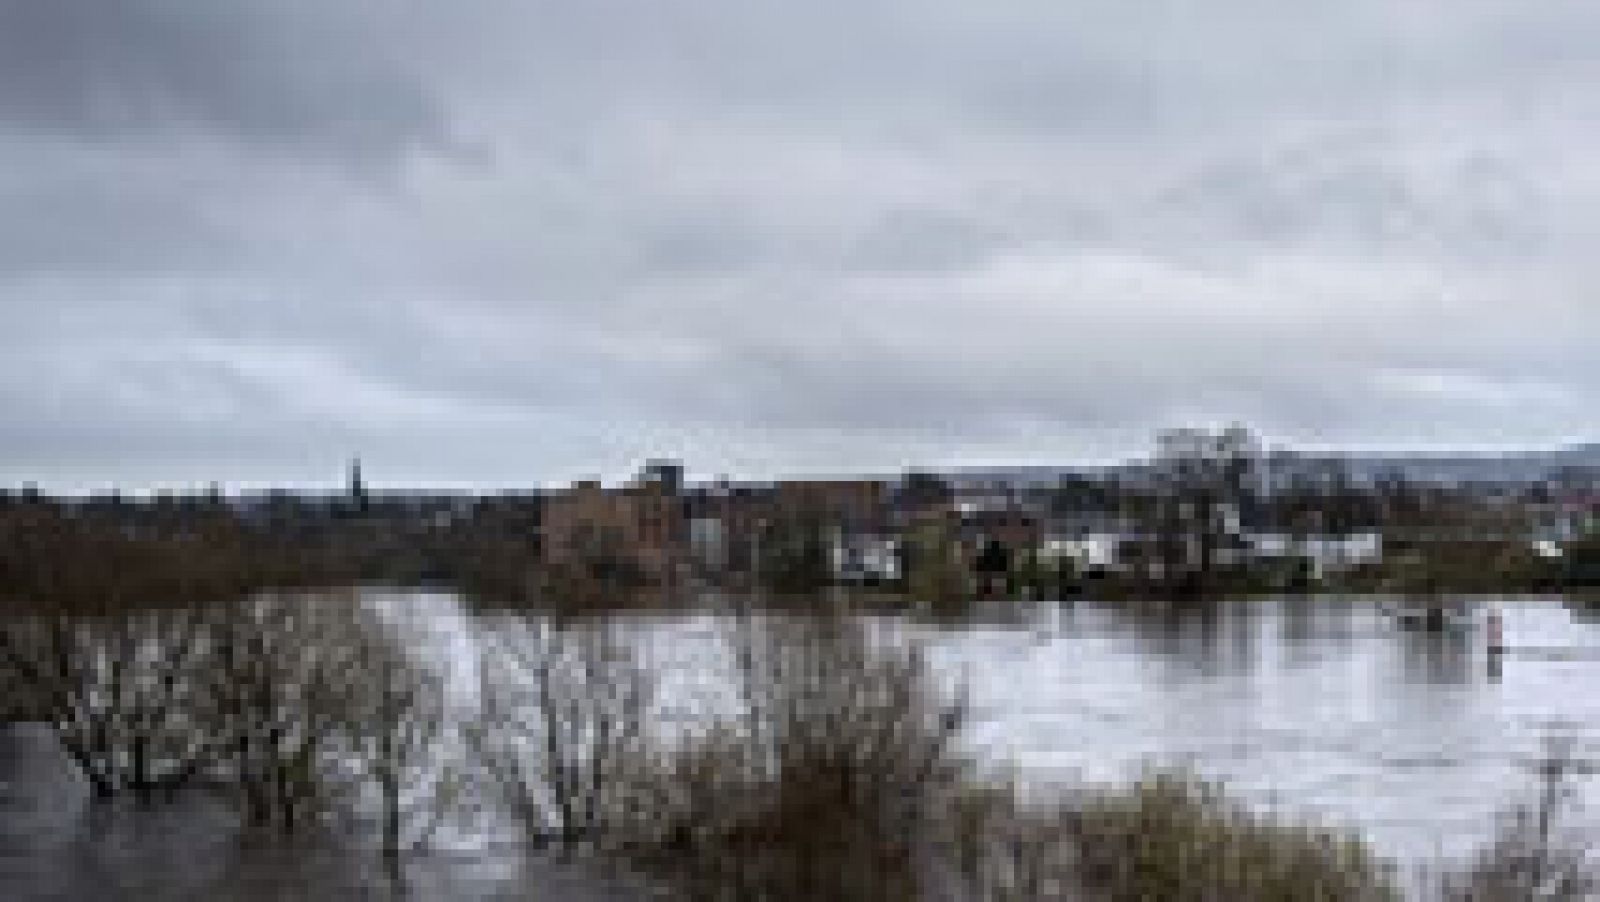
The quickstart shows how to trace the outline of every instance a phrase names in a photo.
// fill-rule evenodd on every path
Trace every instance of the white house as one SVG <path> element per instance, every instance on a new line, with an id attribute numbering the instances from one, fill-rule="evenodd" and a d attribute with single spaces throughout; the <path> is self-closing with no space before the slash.
<path id="1" fill-rule="evenodd" d="M 836 537 L 831 550 L 832 566 L 835 578 L 841 582 L 854 583 L 884 582 L 898 580 L 901 575 L 900 568 L 899 541 L 893 538 L 875 535 L 844 535 Z"/>
<path id="2" fill-rule="evenodd" d="M 1071 558 L 1078 568 L 1097 568 L 1108 569 L 1117 565 L 1119 548 L 1125 536 L 1121 533 L 1098 532 L 1069 536 L 1046 537 L 1040 548 L 1040 556 L 1048 560 L 1057 561 L 1063 558 Z"/>
<path id="3" fill-rule="evenodd" d="M 1348 570 L 1359 565 L 1378 563 L 1382 558 L 1382 537 L 1377 531 L 1339 536 L 1324 535 L 1306 536 L 1295 536 L 1279 533 L 1256 533 L 1248 536 L 1254 556 L 1260 559 L 1302 558 L 1310 562 L 1313 574 L 1319 577 Z"/>

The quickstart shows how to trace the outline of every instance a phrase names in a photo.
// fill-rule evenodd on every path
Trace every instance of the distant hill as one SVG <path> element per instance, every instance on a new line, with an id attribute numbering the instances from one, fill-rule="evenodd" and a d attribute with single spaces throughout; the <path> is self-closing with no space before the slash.
<path id="1" fill-rule="evenodd" d="M 1600 443 L 1571 444 L 1550 455 L 1560 466 L 1600 466 Z"/>
<path id="2" fill-rule="evenodd" d="M 1370 481 L 1382 476 L 1397 474 L 1414 481 L 1448 483 L 1474 482 L 1531 483 L 1547 479 L 1555 471 L 1571 468 L 1600 470 L 1600 443 L 1582 443 L 1561 447 L 1548 452 L 1510 455 L 1388 456 L 1354 456 L 1344 459 L 1357 481 Z M 958 486 L 977 486 L 997 483 L 1023 487 L 1051 485 L 1067 475 L 1092 475 L 1138 469 L 1140 462 L 1132 461 L 1118 466 L 1038 466 L 955 468 L 942 471 L 941 475 Z"/>
<path id="3" fill-rule="evenodd" d="M 1578 444 L 1560 448 L 1550 452 L 1518 455 L 1482 456 L 1355 458 L 1350 461 L 1353 470 L 1359 475 L 1371 477 L 1389 473 L 1398 473 L 1412 480 L 1435 482 L 1474 482 L 1531 483 L 1547 479 L 1555 471 L 1570 468 L 1600 468 L 1600 444 Z"/>

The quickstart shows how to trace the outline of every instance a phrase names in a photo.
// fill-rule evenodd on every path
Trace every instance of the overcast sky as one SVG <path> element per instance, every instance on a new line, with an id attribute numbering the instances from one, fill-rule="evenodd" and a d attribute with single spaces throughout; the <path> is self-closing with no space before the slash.
<path id="1" fill-rule="evenodd" d="M 357 453 L 373 481 L 495 486 L 624 474 L 646 455 L 678 455 L 700 474 L 845 472 L 919 465 L 1074 461 L 1141 451 L 1161 425 L 1242 420 L 1281 440 L 1355 448 L 1528 446 L 1596 437 L 1600 322 L 1600 5 L 1589 0 L 1289 3 L 1104 0 L 693 0 L 445 2 L 0 0 L 0 481 L 65 487 L 334 482 Z"/>

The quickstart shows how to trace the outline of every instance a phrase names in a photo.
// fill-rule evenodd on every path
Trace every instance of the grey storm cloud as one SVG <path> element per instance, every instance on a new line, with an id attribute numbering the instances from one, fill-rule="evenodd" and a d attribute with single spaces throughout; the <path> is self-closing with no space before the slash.
<path id="1" fill-rule="evenodd" d="M 447 125 L 421 74 L 370 43 L 359 19 L 327 12 L 328 3 L 195 3 L 179 0 L 103 3 L 81 0 L 42 3 L 10 0 L 0 6 L 0 114 L 12 129 L 90 140 L 193 130 L 264 145 L 282 145 L 287 152 L 368 158 L 393 153 L 397 147 L 440 140 Z"/>
<path id="2" fill-rule="evenodd" d="M 1600 329 L 1592 246 L 1600 221 L 1600 163 L 1593 159 L 1600 8 L 1574 0 L 1534 4 L 1470 0 L 1289 5 L 1269 1 L 1064 3 L 1048 0 L 810 3 L 485 2 L 448 4 L 336 0 L 116 3 L 0 0 L 0 468 L 0 479 L 90 484 L 334 479 L 345 456 L 363 453 L 375 478 L 503 484 L 622 472 L 647 454 L 682 454 L 695 470 L 754 474 L 983 461 L 1045 462 L 1142 450 L 1152 429 L 1189 420 L 1243 419 L 1290 440 L 1391 444 L 1537 443 L 1592 436 L 1587 403 L 1600 382 L 1588 345 Z"/>

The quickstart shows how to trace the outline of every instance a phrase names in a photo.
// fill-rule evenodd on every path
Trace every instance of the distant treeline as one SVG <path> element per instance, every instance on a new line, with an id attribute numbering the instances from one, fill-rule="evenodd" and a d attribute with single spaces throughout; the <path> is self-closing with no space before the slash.
<path id="1" fill-rule="evenodd" d="M 1149 462 L 1097 473 L 1062 474 L 1054 483 L 972 488 L 930 472 L 907 473 L 866 518 L 893 546 L 894 566 L 871 588 L 921 599 L 957 601 L 977 595 L 1048 597 L 1075 592 L 1127 597 L 1337 589 L 1421 592 L 1538 590 L 1600 584 L 1600 505 L 1579 473 L 1564 471 L 1557 480 L 1520 484 L 1429 483 L 1390 473 L 1360 475 L 1345 460 L 1263 453 L 1259 440 L 1245 429 L 1166 432 Z M 864 519 L 821 503 L 789 504 L 783 492 L 752 491 L 713 506 L 708 487 L 674 486 L 678 508 L 650 568 L 641 566 L 640 531 L 597 526 L 551 535 L 544 518 L 548 495 L 378 497 L 362 493 L 312 498 L 281 494 L 239 501 L 214 493 L 137 500 L 116 495 L 67 501 L 28 491 L 0 496 L 0 593 L 114 604 L 124 598 L 229 598 L 267 587 L 372 584 L 449 587 L 495 603 L 600 606 L 662 597 L 699 585 L 784 594 L 816 593 L 841 581 L 834 555 Z M 1381 540 L 1382 557 L 1332 574 L 1315 572 L 1304 558 L 1251 555 L 1249 538 L 1263 533 L 1288 540 L 1370 534 Z M 719 531 L 743 550 L 715 567 L 693 560 L 688 523 L 712 510 L 733 511 Z M 1116 559 L 1108 566 L 1045 553 L 1050 539 L 1096 532 L 1117 534 Z M 963 510 L 998 505 L 1003 522 L 993 528 L 964 522 Z"/>

